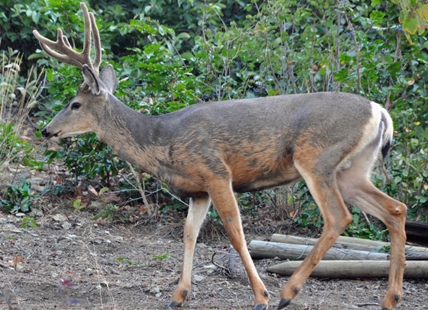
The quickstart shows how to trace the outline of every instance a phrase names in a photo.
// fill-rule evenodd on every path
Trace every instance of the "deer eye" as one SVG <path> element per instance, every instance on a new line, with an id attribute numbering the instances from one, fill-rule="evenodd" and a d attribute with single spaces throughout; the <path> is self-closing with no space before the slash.
<path id="1" fill-rule="evenodd" d="M 73 110 L 76 110 L 80 108 L 81 107 L 81 103 L 77 102 L 73 102 L 71 106 L 72 111 Z"/>

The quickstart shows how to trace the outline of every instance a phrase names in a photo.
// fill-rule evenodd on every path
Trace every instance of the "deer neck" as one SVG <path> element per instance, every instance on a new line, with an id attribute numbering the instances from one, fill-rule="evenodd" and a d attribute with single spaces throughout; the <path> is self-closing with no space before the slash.
<path id="1" fill-rule="evenodd" d="M 98 129 L 96 133 L 100 139 L 112 148 L 119 156 L 145 172 L 156 175 L 159 159 L 163 159 L 165 152 L 165 147 L 159 144 L 158 135 L 162 130 L 162 122 L 158 121 L 158 117 L 148 116 L 134 110 L 125 105 L 112 95 L 109 95 L 109 104 L 105 105 L 105 108 L 100 112 L 99 119 L 109 120 L 98 124 Z"/>

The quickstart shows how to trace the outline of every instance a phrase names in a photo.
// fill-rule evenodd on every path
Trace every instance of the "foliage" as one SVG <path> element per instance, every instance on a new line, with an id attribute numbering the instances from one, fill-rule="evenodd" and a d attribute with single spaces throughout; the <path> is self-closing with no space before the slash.
<path id="1" fill-rule="evenodd" d="M 126 220 L 118 215 L 119 206 L 109 203 L 105 208 L 105 209 L 100 210 L 93 218 L 93 220 L 96 220 L 100 218 L 105 219 L 106 219 L 110 222 L 113 222 L 114 219 L 118 217 L 120 217 L 120 220 L 123 222 Z"/>
<path id="2" fill-rule="evenodd" d="M 351 210 L 352 218 L 352 222 L 346 230 L 345 229 L 344 235 L 346 236 L 359 237 L 357 238 L 376 240 L 385 240 L 387 233 L 387 229 L 385 229 L 383 225 L 377 225 L 369 221 L 362 216 L 362 212 L 358 209 L 352 206 Z"/>
<path id="3" fill-rule="evenodd" d="M 47 158 L 47 163 L 51 163 L 54 159 L 58 158 L 62 159 L 70 172 L 74 175 L 76 183 L 79 176 L 94 179 L 98 177 L 108 185 L 110 182 L 110 178 L 118 174 L 119 170 L 123 168 L 125 165 L 124 161 L 118 158 L 117 155 L 112 152 L 111 148 L 98 140 L 94 134 L 86 134 L 80 138 L 63 140 L 60 144 L 63 148 L 57 151 L 55 150 L 46 150 L 45 154 Z"/>
<path id="4" fill-rule="evenodd" d="M 296 218 L 296 222 L 301 226 L 307 227 L 322 228 L 324 222 L 321 216 L 320 210 L 316 205 L 312 197 L 306 188 L 304 182 L 299 182 L 294 188 L 293 194 L 295 201 L 301 202 L 301 214 Z M 386 235 L 387 230 L 384 229 L 384 226 L 370 221 L 367 216 L 363 216 L 362 211 L 352 206 L 349 210 L 352 216 L 352 222 L 344 232 L 343 234 L 346 236 L 356 237 L 365 239 L 376 240 L 384 240 Z"/>
<path id="5" fill-rule="evenodd" d="M 12 163 L 18 163 L 30 166 L 30 168 L 41 170 L 43 167 L 43 163 L 36 160 L 33 154 L 33 147 L 26 141 L 20 138 L 19 135 L 28 116 L 30 109 L 36 105 L 37 101 L 37 95 L 39 91 L 39 80 L 40 76 L 36 70 L 31 70 L 27 79 L 22 78 L 19 74 L 21 69 L 22 56 L 18 53 L 10 49 L 6 52 L 0 53 L 0 65 L 1 69 L 0 74 L 0 178 L 1 198 L 0 205 L 11 213 L 26 212 L 30 211 L 32 206 L 36 199 L 31 193 L 29 183 L 23 179 L 19 186 L 12 184 L 13 180 L 8 177 L 8 173 L 2 172 Z"/>
<path id="6" fill-rule="evenodd" d="M 79 211 L 85 208 L 86 207 L 85 204 L 82 204 L 82 200 L 80 199 L 78 199 L 74 201 L 73 204 L 73 208 L 77 211 Z"/>
<path id="7" fill-rule="evenodd" d="M 406 37 L 411 43 L 411 37 L 410 35 L 418 33 L 420 36 L 424 33 L 428 27 L 428 4 L 423 1 L 405 0 L 393 0 L 391 1 L 401 7 L 401 11 L 399 16 L 399 20 L 402 25 L 406 35 Z M 379 2 L 379 0 L 376 0 L 372 2 Z"/>
<path id="8" fill-rule="evenodd" d="M 27 141 L 20 139 L 17 135 L 15 131 L 15 125 L 12 123 L 8 124 L 0 122 L 0 165 L 4 167 L 9 163 L 14 162 L 21 162 L 28 165 L 34 164 L 35 165 L 40 164 L 34 160 L 33 154 L 33 150 Z"/>
<path id="9" fill-rule="evenodd" d="M 19 212 L 29 212 L 32 208 L 35 203 L 37 203 L 37 197 L 31 194 L 31 184 L 27 180 L 23 178 L 19 186 L 13 185 L 13 184 L 9 186 L 4 195 L 2 200 L 0 201 L 0 205 L 9 212 L 15 214 Z"/>
<path id="10" fill-rule="evenodd" d="M 37 229 L 39 228 L 37 224 L 35 219 L 27 217 L 23 217 L 22 221 L 22 225 L 21 223 L 20 228 L 30 228 Z"/>
<path id="11" fill-rule="evenodd" d="M 0 53 L 0 65 L 1 69 L 0 74 L 0 170 L 5 167 L 10 163 L 21 163 L 38 169 L 42 169 L 43 165 L 34 159 L 32 147 L 18 136 L 20 132 L 31 108 L 37 104 L 36 96 L 39 91 L 39 80 L 40 76 L 36 70 L 30 72 L 28 79 L 23 79 L 19 74 L 21 69 L 22 55 L 9 49 L 7 53 Z"/>
<path id="12" fill-rule="evenodd" d="M 132 266 L 134 263 L 125 257 L 118 257 L 117 260 L 121 263 L 125 263 L 129 265 L 130 266 Z"/>
<path id="13" fill-rule="evenodd" d="M 153 254 L 152 257 L 160 261 L 166 260 L 169 256 L 170 255 L 166 253 L 164 254 L 159 255 Z"/>

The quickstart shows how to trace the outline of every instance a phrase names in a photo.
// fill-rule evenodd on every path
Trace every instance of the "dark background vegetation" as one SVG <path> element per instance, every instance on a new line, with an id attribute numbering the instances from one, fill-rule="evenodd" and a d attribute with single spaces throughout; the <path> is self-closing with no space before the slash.
<path id="1" fill-rule="evenodd" d="M 292 1 L 278 0 L 252 1 L 116 0 L 112 1 L 86 1 L 96 18 L 102 40 L 103 61 L 114 66 L 120 81 L 116 96 L 133 108 L 147 114 L 164 114 L 201 101 L 230 99 L 325 91 L 342 91 L 360 94 L 384 105 L 389 111 L 394 121 L 394 143 L 385 164 L 388 177 L 378 167 L 373 175 L 375 184 L 391 196 L 407 204 L 409 219 L 428 222 L 428 175 L 427 162 L 428 144 L 427 41 L 426 20 L 428 16 L 428 5 L 418 1 L 401 1 L 401 7 L 391 1 Z M 36 128 L 42 128 L 74 95 L 81 80 L 79 70 L 51 59 L 41 50 L 31 31 L 36 28 L 43 35 L 55 40 L 57 27 L 61 27 L 76 48 L 82 48 L 83 20 L 78 0 L 24 0 L 20 1 L 4 0 L 0 4 L 0 25 L 2 61 L 2 92 L 9 91 L 1 102 L 3 111 L 13 111 L 13 115 L 25 108 Z M 91 134 L 62 142 L 62 149 L 45 151 L 47 163 L 60 159 L 73 175 L 71 190 L 84 180 L 98 180 L 98 189 L 118 190 L 129 199 L 138 199 L 140 194 L 130 195 L 126 185 L 111 180 L 129 172 L 129 167 Z M 278 194 L 285 205 L 299 204 L 299 212 L 286 210 L 285 217 L 293 217 L 300 225 L 320 227 L 322 222 L 304 184 L 300 183 L 291 188 L 240 195 L 239 201 L 243 211 L 257 216 L 257 208 L 278 205 Z M 1 126 L 0 163 L 21 162 L 35 169 L 43 169 L 43 162 L 32 154 L 31 144 L 21 141 L 13 132 L 10 121 Z M 21 183 L 1 188 L 2 206 L 13 213 L 29 210 L 39 202 L 24 179 Z M 346 234 L 375 239 L 384 238 L 383 228 L 353 209 L 354 220 Z M 155 207 L 162 212 L 186 208 L 179 200 L 169 195 L 166 187 L 145 174 L 142 179 L 135 178 L 134 182 L 151 192 L 155 186 L 163 193 L 164 200 Z M 48 194 L 61 195 L 68 191 L 64 185 L 53 184 Z M 23 59 L 19 63 L 20 71 L 10 81 L 10 65 L 17 59 Z M 111 202 L 101 215 L 112 217 L 120 208 Z M 75 208 L 80 208 L 83 202 L 74 195 L 71 199 Z M 209 216 L 216 218 L 215 210 Z"/>

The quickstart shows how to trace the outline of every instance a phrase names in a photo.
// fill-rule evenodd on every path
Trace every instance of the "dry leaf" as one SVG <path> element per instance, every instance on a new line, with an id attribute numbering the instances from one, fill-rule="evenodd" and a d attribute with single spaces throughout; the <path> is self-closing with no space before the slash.
<path id="1" fill-rule="evenodd" d="M 89 185 L 88 186 L 88 191 L 92 193 L 94 195 L 98 197 L 99 196 L 98 193 L 93 186 Z"/>

